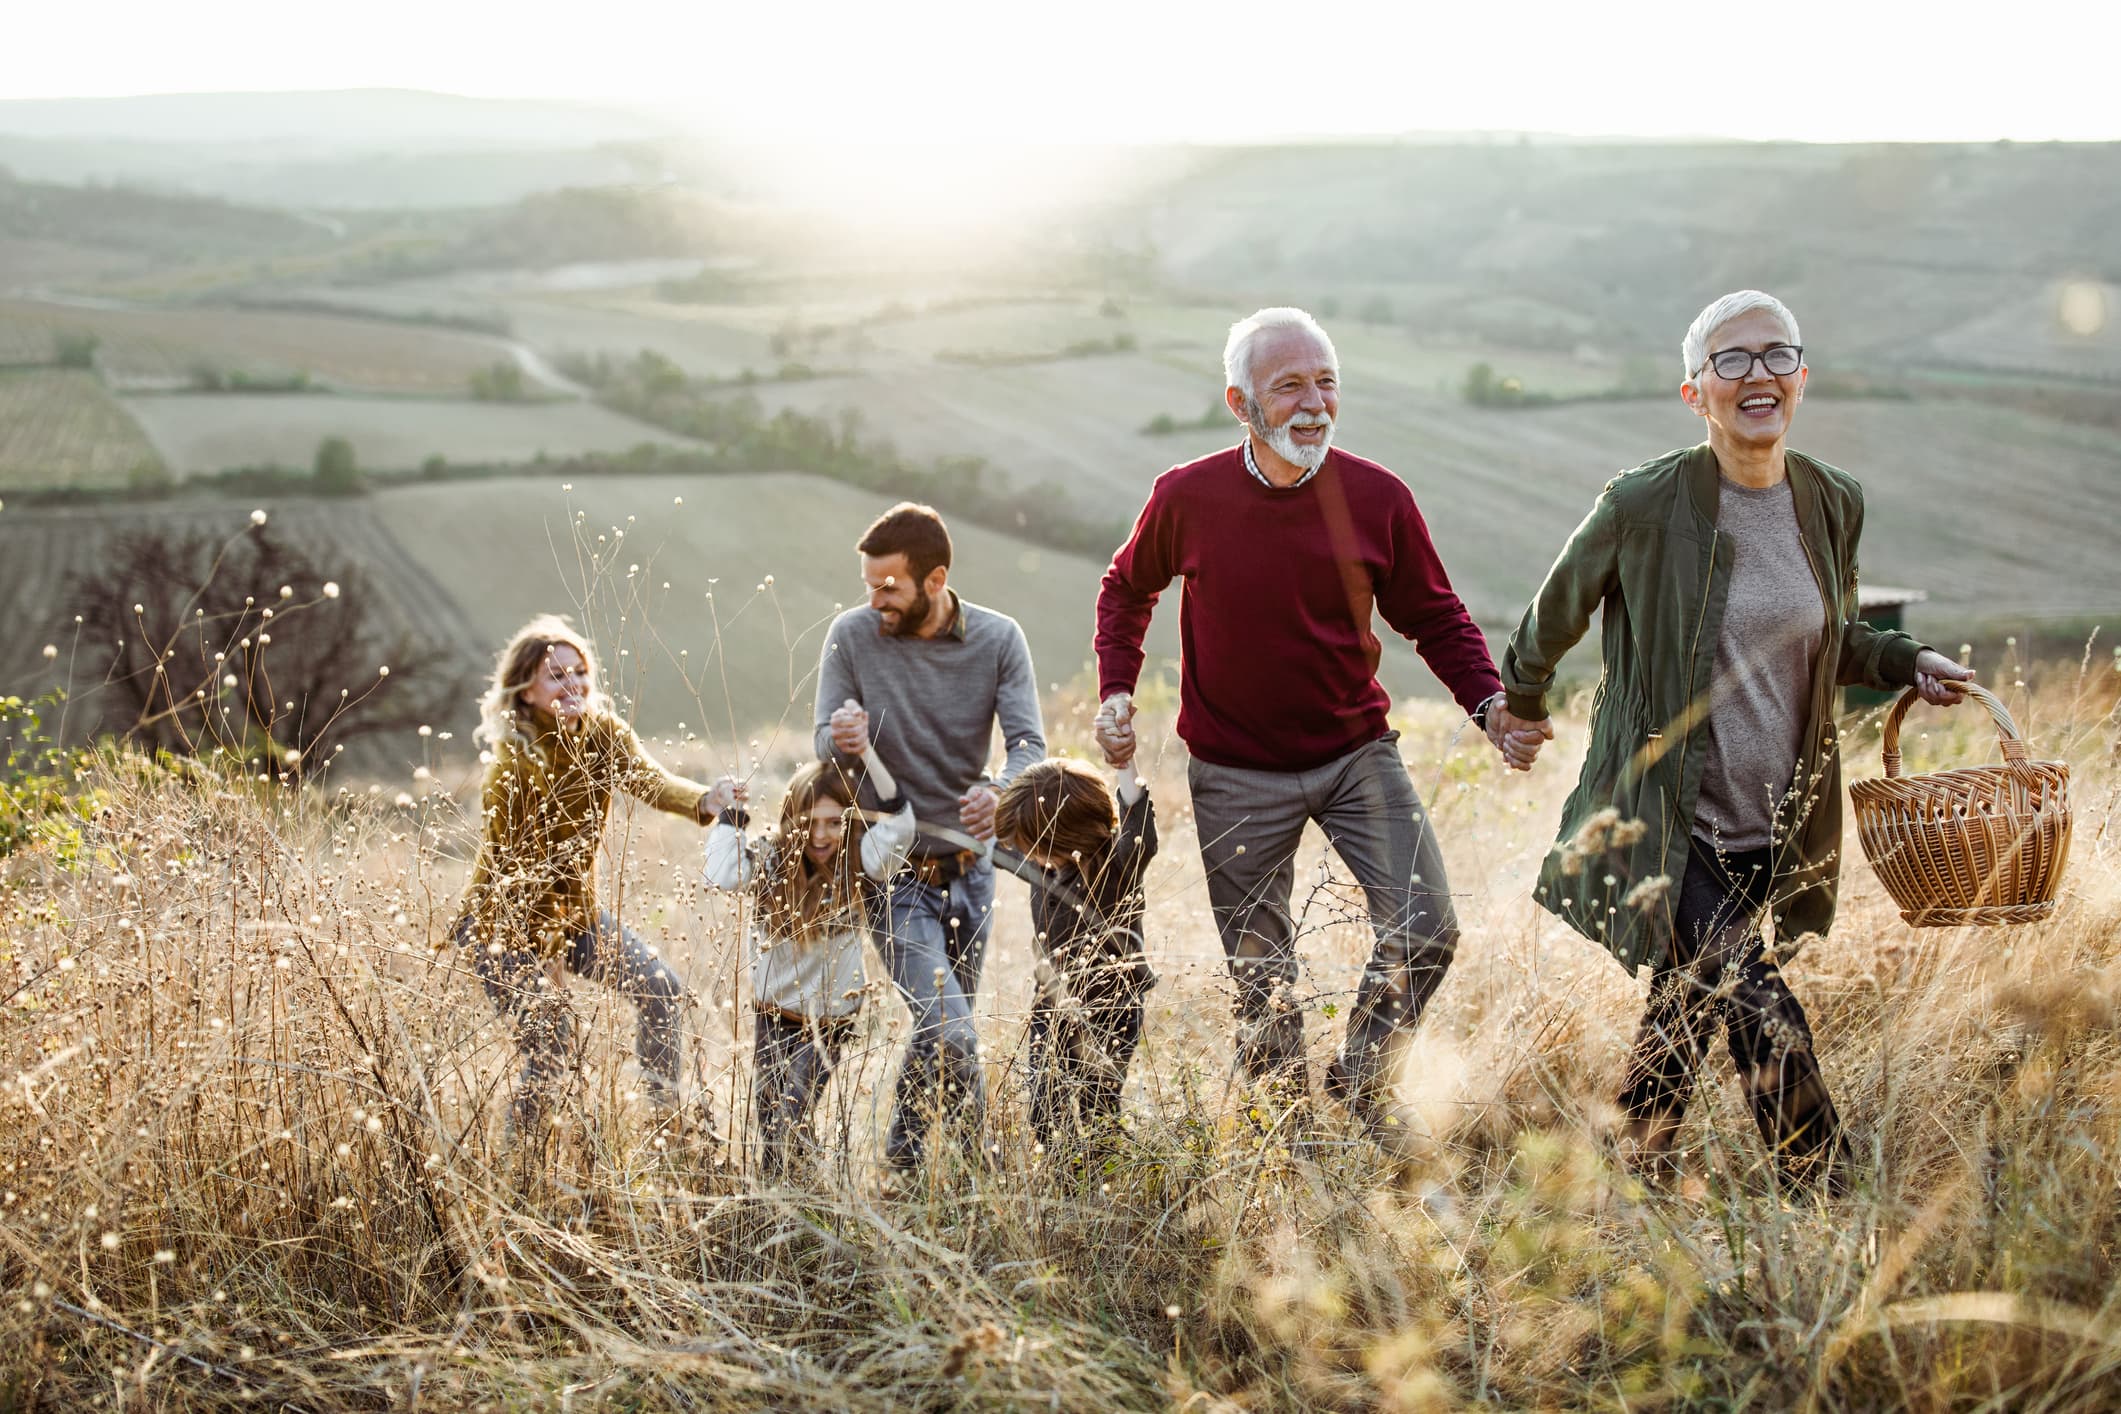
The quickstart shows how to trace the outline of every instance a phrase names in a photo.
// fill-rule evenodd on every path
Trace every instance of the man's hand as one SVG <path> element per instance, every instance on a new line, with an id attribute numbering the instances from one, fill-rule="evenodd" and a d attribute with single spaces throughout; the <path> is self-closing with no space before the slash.
<path id="1" fill-rule="evenodd" d="M 1094 739 L 1102 751 L 1107 765 L 1114 768 L 1124 767 L 1133 759 L 1138 745 L 1135 730 L 1132 724 L 1135 710 L 1129 693 L 1115 693 L 1101 704 L 1094 726 Z"/>
<path id="2" fill-rule="evenodd" d="M 748 785 L 732 776 L 724 775 L 717 780 L 709 790 L 702 802 L 704 810 L 717 818 L 729 810 L 748 800 Z"/>
<path id="3" fill-rule="evenodd" d="M 1529 771 L 1543 743 L 1554 738 L 1551 717 L 1534 721 L 1518 717 L 1511 713 L 1500 699 L 1489 703 L 1486 715 L 1486 732 L 1491 742 L 1503 756 L 1511 770 Z"/>
<path id="4" fill-rule="evenodd" d="M 1931 705 L 1954 706 L 1965 700 L 1967 693 L 1959 684 L 1974 679 L 1975 671 L 1933 650 L 1925 649 L 1919 653 L 1915 663 L 1916 677 L 1915 685 L 1923 700 Z"/>
<path id="5" fill-rule="evenodd" d="M 836 751 L 848 756 L 856 756 L 869 746 L 869 719 L 865 709 L 853 699 L 849 699 L 833 712 L 829 721 L 832 742 Z"/>
<path id="6" fill-rule="evenodd" d="M 959 798 L 960 822 L 966 833 L 983 842 L 993 842 L 996 832 L 997 792 L 986 786 L 974 786 Z"/>

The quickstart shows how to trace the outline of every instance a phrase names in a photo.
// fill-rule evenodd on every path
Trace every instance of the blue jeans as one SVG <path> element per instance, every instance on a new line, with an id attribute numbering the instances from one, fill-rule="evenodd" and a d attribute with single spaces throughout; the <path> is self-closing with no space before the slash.
<path id="1" fill-rule="evenodd" d="M 991 926 L 994 880 L 992 863 L 983 859 L 957 879 L 941 887 L 922 882 L 910 871 L 902 872 L 872 895 L 870 919 L 879 953 L 912 1016 L 913 1029 L 897 1082 L 894 1114 L 884 1154 L 894 1167 L 908 1168 L 919 1162 L 930 1126 L 940 1124 L 957 1131 L 962 1141 L 976 1148 L 985 1106 L 974 1013 L 985 949 Z"/>
<path id="2" fill-rule="evenodd" d="M 532 946 L 497 950 L 473 945 L 472 966 L 497 1009 L 514 1023 L 516 1042 L 523 1064 L 507 1127 L 511 1135 L 533 1134 L 575 1059 L 574 1028 L 564 988 L 553 986 L 545 974 L 544 959 Z M 670 966 L 650 954 L 638 937 L 608 913 L 600 915 L 595 930 L 584 929 L 571 938 L 562 958 L 569 972 L 613 987 L 637 1009 L 636 1050 L 651 1100 L 662 1108 L 674 1108 L 680 1100 L 680 1010 L 683 986 Z M 469 916 L 456 927 L 457 942 L 469 942 Z"/>

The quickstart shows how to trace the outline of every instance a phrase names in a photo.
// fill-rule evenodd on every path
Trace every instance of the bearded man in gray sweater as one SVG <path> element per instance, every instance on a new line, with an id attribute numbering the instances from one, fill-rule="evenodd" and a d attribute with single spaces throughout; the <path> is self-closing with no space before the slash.
<path id="1" fill-rule="evenodd" d="M 819 669 L 814 742 L 818 756 L 853 771 L 867 745 L 893 764 L 899 784 L 922 824 L 906 868 L 873 896 L 869 917 L 880 955 L 911 1013 L 914 1028 L 899 1076 L 885 1159 L 895 1167 L 910 1168 L 922 1157 L 931 1127 L 944 1126 L 976 1146 L 985 1100 L 973 1011 L 992 917 L 994 870 L 983 846 L 992 841 L 998 788 L 1046 752 L 1032 659 L 1020 626 L 1007 616 L 968 602 L 947 586 L 953 547 L 943 519 L 930 507 L 901 502 L 873 523 L 856 545 L 869 601 L 838 616 L 827 636 Z M 997 721 L 1007 756 L 999 774 L 988 771 Z M 878 805 L 864 785 L 861 804 Z"/>

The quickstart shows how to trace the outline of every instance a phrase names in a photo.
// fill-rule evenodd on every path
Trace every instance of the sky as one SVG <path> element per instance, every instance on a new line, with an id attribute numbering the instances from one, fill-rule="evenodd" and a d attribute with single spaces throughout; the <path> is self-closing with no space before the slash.
<path id="1" fill-rule="evenodd" d="M 1579 135 L 1708 136 L 1819 141 L 2121 139 L 2114 66 L 2121 53 L 2121 9 L 2105 0 L 2017 0 L 2007 5 L 1715 0 L 1364 4 L 1082 0 L 1065 6 L 918 0 L 889 5 L 780 0 L 740 5 L 609 0 L 565 8 L 474 0 L 370 0 L 358 7 L 306 9 L 254 0 L 179 6 L 164 0 L 108 0 L 92 6 L 32 0 L 12 8 L 0 71 L 0 98 L 393 86 L 500 97 L 566 98 L 656 104 L 713 131 L 860 142 L 1206 142 L 1424 131 L 1507 130 Z"/>

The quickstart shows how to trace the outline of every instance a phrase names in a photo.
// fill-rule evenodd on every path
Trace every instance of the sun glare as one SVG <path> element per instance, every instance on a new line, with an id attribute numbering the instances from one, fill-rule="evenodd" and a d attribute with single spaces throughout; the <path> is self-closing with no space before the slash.
<path id="1" fill-rule="evenodd" d="M 1098 188 L 1117 166 L 1111 154 L 1095 149 L 995 143 L 944 145 L 925 143 L 852 141 L 776 147 L 753 164 L 752 180 L 784 199 L 833 210 L 837 218 L 856 224 L 871 223 L 899 234 L 933 235 L 1014 220 L 1042 209 L 1062 207 Z"/>
<path id="2" fill-rule="evenodd" d="M 2105 329 L 2110 313 L 2108 291 L 2103 283 L 2087 280 L 2069 281 L 2063 286 L 2058 303 L 2058 318 L 2063 327 L 2073 335 L 2089 338 Z"/>

